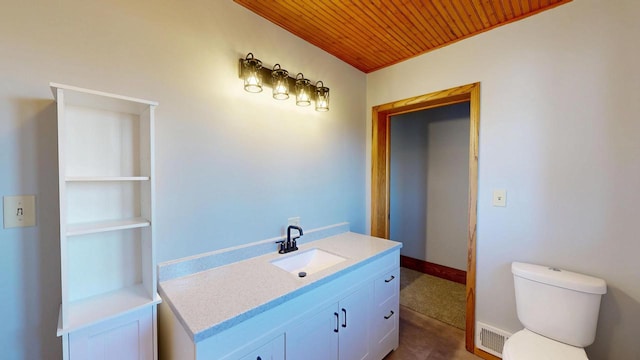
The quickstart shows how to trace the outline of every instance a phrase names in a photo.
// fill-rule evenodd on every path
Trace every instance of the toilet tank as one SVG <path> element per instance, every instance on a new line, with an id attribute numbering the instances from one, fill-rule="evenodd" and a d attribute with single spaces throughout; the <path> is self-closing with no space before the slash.
<path id="1" fill-rule="evenodd" d="M 606 284 L 604 280 L 597 278 L 560 269 L 526 263 L 514 262 L 511 267 L 514 279 L 517 313 L 520 322 L 529 330 L 560 342 L 579 347 L 586 347 L 594 342 L 600 305 L 602 295 L 606 293 Z"/>

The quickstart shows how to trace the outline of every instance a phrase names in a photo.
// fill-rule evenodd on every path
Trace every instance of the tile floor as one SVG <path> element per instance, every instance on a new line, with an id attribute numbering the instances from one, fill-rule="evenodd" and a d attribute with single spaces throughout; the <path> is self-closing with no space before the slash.
<path id="1" fill-rule="evenodd" d="M 464 331 L 416 312 L 406 307 L 400 306 L 400 337 L 398 349 L 386 356 L 383 360 L 476 360 L 480 358 L 466 351 L 464 343 Z"/>

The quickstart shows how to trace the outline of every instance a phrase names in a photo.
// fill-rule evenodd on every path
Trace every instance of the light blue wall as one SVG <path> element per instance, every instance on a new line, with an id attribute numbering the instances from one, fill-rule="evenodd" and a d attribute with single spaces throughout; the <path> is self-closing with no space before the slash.
<path id="1" fill-rule="evenodd" d="M 60 297 L 55 106 L 48 85 L 51 81 L 159 101 L 156 114 L 157 256 L 158 262 L 279 236 L 289 216 L 301 216 L 303 227 L 308 229 L 348 221 L 354 231 L 365 232 L 365 75 L 344 63 L 230 1 L 197 0 L 188 2 L 126 1 L 97 2 L 68 0 L 49 4 L 41 2 L 4 2 L 0 14 L 0 189 L 0 195 L 37 194 L 38 227 L 0 231 L 0 359 L 61 359 L 61 340 L 55 336 Z M 269 67 L 276 63 L 293 72 L 302 72 L 311 80 L 321 80 L 331 88 L 331 111 L 319 114 L 312 109 L 296 107 L 293 99 L 279 103 L 271 98 L 268 87 L 262 94 L 246 94 L 237 75 L 237 59 L 251 51 Z"/>

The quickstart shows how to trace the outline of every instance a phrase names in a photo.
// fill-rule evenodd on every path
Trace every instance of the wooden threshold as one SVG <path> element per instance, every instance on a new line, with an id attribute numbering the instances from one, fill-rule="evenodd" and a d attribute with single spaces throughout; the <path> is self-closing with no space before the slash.
<path id="1" fill-rule="evenodd" d="M 400 255 L 400 265 L 403 267 L 440 278 L 462 284 L 466 284 L 467 271 L 466 271 L 453 268 L 406 256 Z"/>

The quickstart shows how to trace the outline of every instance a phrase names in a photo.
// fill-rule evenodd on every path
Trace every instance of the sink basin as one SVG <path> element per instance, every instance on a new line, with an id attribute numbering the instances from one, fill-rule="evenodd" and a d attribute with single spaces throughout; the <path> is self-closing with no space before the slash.
<path id="1" fill-rule="evenodd" d="M 315 248 L 300 253 L 283 258 L 271 261 L 272 264 L 290 273 L 297 275 L 301 272 L 304 272 L 308 275 L 330 267 L 339 263 L 347 259 L 340 256 Z"/>

